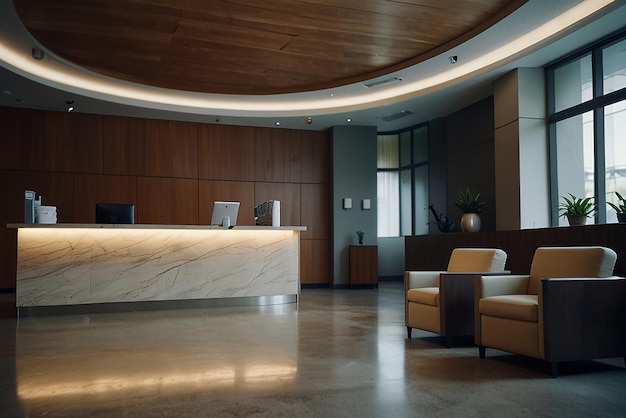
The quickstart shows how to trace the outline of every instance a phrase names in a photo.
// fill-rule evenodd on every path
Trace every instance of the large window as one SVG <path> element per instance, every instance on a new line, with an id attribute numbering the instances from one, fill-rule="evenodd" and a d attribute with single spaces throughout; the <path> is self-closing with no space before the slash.
<path id="1" fill-rule="evenodd" d="M 586 49 L 577 54 L 547 68 L 552 177 L 553 225 L 564 225 L 567 221 L 559 217 L 557 209 L 562 196 L 570 193 L 577 197 L 593 197 L 599 208 L 593 221 L 601 223 L 617 221 L 615 213 L 606 203 L 616 201 L 615 191 L 626 197 L 626 34 L 622 33 Z"/>
<path id="2" fill-rule="evenodd" d="M 428 128 L 426 124 L 399 132 L 378 135 L 378 170 L 377 174 L 378 200 L 378 237 L 394 237 L 427 233 L 428 211 Z"/>

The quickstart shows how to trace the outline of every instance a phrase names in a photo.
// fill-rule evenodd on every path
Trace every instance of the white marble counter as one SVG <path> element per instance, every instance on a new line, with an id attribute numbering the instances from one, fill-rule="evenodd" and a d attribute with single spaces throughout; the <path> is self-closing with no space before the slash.
<path id="1" fill-rule="evenodd" d="M 18 308 L 139 302 L 200 300 L 295 295 L 300 295 L 299 252 L 300 233 L 306 227 L 235 227 L 231 229 L 206 226 L 62 224 L 48 225 L 32 225 L 10 224 L 9 227 L 18 228 L 18 258 L 16 292 L 16 304 Z"/>

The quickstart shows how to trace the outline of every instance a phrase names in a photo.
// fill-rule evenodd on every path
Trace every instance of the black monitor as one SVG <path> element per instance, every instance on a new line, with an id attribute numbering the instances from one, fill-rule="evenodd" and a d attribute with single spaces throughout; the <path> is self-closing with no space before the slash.
<path id="1" fill-rule="evenodd" d="M 96 203 L 96 223 L 101 224 L 134 224 L 134 204 L 104 203 Z"/>

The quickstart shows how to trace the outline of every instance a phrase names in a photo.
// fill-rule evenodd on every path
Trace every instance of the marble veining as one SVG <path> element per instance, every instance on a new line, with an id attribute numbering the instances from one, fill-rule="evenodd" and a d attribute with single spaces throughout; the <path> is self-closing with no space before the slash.
<path id="1" fill-rule="evenodd" d="M 45 306 L 122 302 L 200 299 L 299 294 L 299 230 L 279 229 L 245 229 L 239 230 L 166 228 L 162 229 L 104 228 L 98 229 L 74 227 L 70 228 L 19 228 L 18 233 L 18 266 L 16 294 L 16 307 Z"/>

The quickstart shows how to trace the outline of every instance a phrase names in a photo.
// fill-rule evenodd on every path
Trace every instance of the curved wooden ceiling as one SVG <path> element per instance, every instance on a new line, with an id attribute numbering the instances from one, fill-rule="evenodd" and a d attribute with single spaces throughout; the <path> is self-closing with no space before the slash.
<path id="1" fill-rule="evenodd" d="M 98 73 L 120 79 L 155 86 L 196 92 L 255 95 L 309 91 L 338 86 L 366 80 L 419 63 L 464 41 L 497 22 L 524 4 L 527 0 L 178 0 L 67 0 L 60 2 L 45 0 L 14 0 L 15 8 L 24 25 L 44 47 L 70 62 Z"/>

